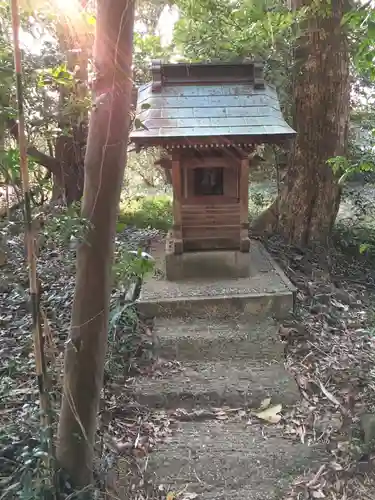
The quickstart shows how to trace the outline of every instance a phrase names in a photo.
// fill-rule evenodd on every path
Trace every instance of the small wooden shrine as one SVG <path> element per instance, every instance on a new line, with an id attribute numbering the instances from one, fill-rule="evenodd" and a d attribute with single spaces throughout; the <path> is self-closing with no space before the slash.
<path id="1" fill-rule="evenodd" d="M 248 211 L 249 158 L 257 145 L 263 143 L 278 143 L 296 135 L 283 118 L 275 89 L 264 82 L 262 64 L 253 62 L 225 63 L 164 64 L 157 60 L 152 66 L 152 81 L 138 89 L 137 116 L 141 121 L 143 128 L 132 131 L 131 138 L 137 149 L 159 146 L 165 152 L 164 157 L 159 163 L 168 170 L 173 185 L 173 211 L 174 223 L 168 236 L 166 252 L 166 275 L 169 280 L 199 276 L 210 267 L 209 262 L 216 260 L 217 264 L 210 272 L 215 276 L 228 275 L 228 264 L 233 277 L 249 275 L 249 264 L 246 255 L 250 250 Z"/>

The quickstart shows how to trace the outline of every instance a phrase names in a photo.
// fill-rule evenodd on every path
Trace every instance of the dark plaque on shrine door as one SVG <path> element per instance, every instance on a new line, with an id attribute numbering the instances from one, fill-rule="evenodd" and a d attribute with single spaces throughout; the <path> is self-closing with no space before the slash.
<path id="1" fill-rule="evenodd" d="M 224 187 L 223 183 L 224 179 L 223 170 L 225 170 L 221 167 L 217 167 L 213 168 L 194 168 L 194 196 L 222 196 L 224 193 Z"/>

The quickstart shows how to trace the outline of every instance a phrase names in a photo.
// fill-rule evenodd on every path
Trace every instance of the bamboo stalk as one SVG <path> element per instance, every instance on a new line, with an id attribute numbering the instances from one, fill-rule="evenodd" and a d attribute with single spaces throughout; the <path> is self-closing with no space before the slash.
<path id="1" fill-rule="evenodd" d="M 35 238 L 32 221 L 30 186 L 27 155 L 27 143 L 25 129 L 22 74 L 22 66 L 20 45 L 19 40 L 20 20 L 18 0 L 11 0 L 13 43 L 18 112 L 18 127 L 20 158 L 21 183 L 23 192 L 24 202 L 25 244 L 26 248 L 29 277 L 30 296 L 32 312 L 32 324 L 37 382 L 38 386 L 41 412 L 41 425 L 43 430 L 47 432 L 46 436 L 49 442 L 48 445 L 49 456 L 48 467 L 54 467 L 54 450 L 50 400 L 46 385 L 47 380 L 43 341 L 39 298 L 39 290 L 36 263 L 35 242 Z M 53 470 L 53 476 L 55 480 L 55 475 Z"/>
<path id="2" fill-rule="evenodd" d="M 10 219 L 10 202 L 9 191 L 9 187 L 8 182 L 6 182 L 5 189 L 6 207 L 6 214 L 9 221 Z"/>

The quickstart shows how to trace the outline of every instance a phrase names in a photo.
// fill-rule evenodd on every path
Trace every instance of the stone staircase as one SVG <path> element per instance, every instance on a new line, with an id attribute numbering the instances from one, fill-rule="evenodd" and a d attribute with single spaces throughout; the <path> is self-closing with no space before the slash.
<path id="1" fill-rule="evenodd" d="M 277 337 L 278 326 L 276 322 L 270 320 L 257 323 L 250 323 L 239 320 L 217 320 L 207 321 L 207 318 L 159 318 L 155 320 L 155 345 L 160 358 L 181 361 L 182 371 L 173 371 L 157 378 L 143 377 L 136 378 L 131 389 L 132 395 L 139 403 L 158 408 L 176 408 L 180 407 L 191 408 L 208 405 L 215 406 L 227 405 L 257 408 L 264 398 L 271 397 L 274 403 L 293 404 L 299 397 L 298 389 L 293 379 L 286 371 L 283 365 L 284 351 L 283 345 Z"/>
<path id="2" fill-rule="evenodd" d="M 260 259 L 258 269 L 246 284 L 240 280 L 223 283 L 194 282 L 169 284 L 158 277 L 151 285 L 146 283 L 145 292 L 137 305 L 143 314 L 154 316 L 154 346 L 161 358 L 180 361 L 181 367 L 151 376 L 136 377 L 128 390 L 132 398 L 152 409 L 176 410 L 182 407 L 194 416 L 194 411 L 221 407 L 242 408 L 250 419 L 207 420 L 178 422 L 171 440 L 161 445 L 148 458 L 148 469 L 155 484 L 162 484 L 168 491 L 183 492 L 175 499 L 196 498 L 204 500 L 272 500 L 280 498 L 292 479 L 319 458 L 320 451 L 284 436 L 281 426 L 263 424 L 251 415 L 250 409 L 257 409 L 264 398 L 271 398 L 272 404 L 279 403 L 286 407 L 299 401 L 299 390 L 293 378 L 284 368 L 284 347 L 278 335 L 279 322 L 271 316 L 279 317 L 286 314 L 293 302 L 293 288 L 281 271 L 269 260 L 265 264 Z M 206 293 L 214 288 L 218 289 L 218 293 Z M 215 304 L 209 303 L 213 297 Z"/>

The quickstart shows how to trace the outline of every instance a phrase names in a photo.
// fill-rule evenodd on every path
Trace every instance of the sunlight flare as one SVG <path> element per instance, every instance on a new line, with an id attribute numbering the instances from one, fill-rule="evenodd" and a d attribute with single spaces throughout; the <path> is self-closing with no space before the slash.
<path id="1" fill-rule="evenodd" d="M 82 12 L 82 3 L 78 0 L 51 0 L 51 4 L 56 7 L 57 10 L 67 17 L 71 19 L 79 16 Z"/>
<path id="2" fill-rule="evenodd" d="M 70 17 L 79 16 L 85 8 L 87 2 L 84 0 L 20 0 L 20 5 L 21 9 L 28 11 L 43 11 L 47 9 L 54 12 L 55 14 L 59 15 L 59 14 Z"/>

